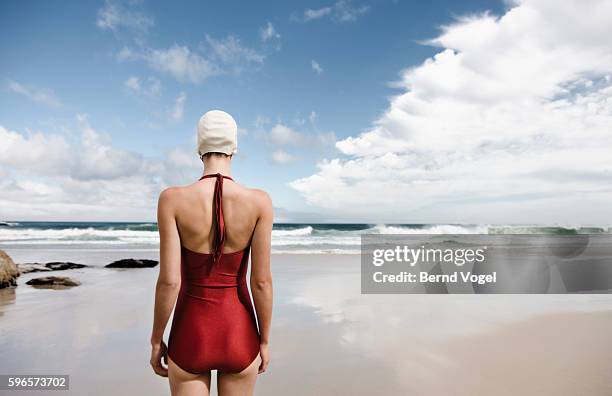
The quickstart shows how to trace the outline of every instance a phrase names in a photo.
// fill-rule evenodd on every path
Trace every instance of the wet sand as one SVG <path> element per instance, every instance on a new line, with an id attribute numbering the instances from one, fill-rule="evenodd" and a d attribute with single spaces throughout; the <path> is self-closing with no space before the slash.
<path id="1" fill-rule="evenodd" d="M 259 377 L 256 395 L 297 395 L 447 394 L 464 395 L 485 394 L 508 395 L 612 395 L 612 342 L 612 295 L 360 295 L 359 255 L 279 255 L 272 257 L 275 297 L 271 350 L 272 360 L 268 372 Z M 21 275 L 17 289 L 0 289 L 0 374 L 69 374 L 71 390 L 67 393 L 77 395 L 169 395 L 167 380 L 154 375 L 149 366 L 149 337 L 152 318 L 154 286 L 158 269 L 104 269 L 103 265 L 118 258 L 157 258 L 158 252 L 151 250 L 131 251 L 107 249 L 92 251 L 73 249 L 33 250 L 5 248 L 16 262 L 67 260 L 89 264 L 95 267 L 52 273 L 71 277 L 82 282 L 81 286 L 63 290 L 36 289 L 25 284 L 28 279 L 42 275 L 35 273 Z"/>

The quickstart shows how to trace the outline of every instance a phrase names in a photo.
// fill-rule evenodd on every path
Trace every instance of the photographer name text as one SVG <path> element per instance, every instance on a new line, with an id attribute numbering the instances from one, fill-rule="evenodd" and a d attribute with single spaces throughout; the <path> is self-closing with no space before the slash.
<path id="1" fill-rule="evenodd" d="M 489 283 L 495 283 L 497 280 L 497 273 L 493 272 L 489 274 L 473 274 L 470 272 L 460 272 L 456 271 L 449 274 L 431 274 L 422 270 L 418 274 L 404 271 L 396 274 L 385 274 L 379 271 L 373 273 L 373 280 L 377 283 L 456 283 L 461 282 L 468 283 L 476 283 L 481 285 Z"/>

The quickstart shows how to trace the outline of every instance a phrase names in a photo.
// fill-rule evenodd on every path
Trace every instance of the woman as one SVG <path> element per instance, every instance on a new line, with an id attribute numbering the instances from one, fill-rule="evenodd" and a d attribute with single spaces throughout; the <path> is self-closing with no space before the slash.
<path id="1" fill-rule="evenodd" d="M 158 205 L 158 226 L 160 237 L 160 270 L 156 288 L 154 319 L 151 341 L 152 347 L 151 364 L 156 374 L 169 378 L 171 395 L 209 395 L 212 370 L 217 370 L 218 395 L 249 395 L 253 393 L 257 375 L 265 371 L 269 362 L 268 348 L 272 306 L 272 284 L 270 268 L 271 231 L 273 222 L 272 203 L 267 193 L 239 185 L 231 177 L 231 160 L 237 146 L 237 127 L 233 118 L 223 111 L 213 110 L 203 115 L 198 124 L 198 151 L 204 165 L 204 174 L 197 182 L 184 186 L 167 188 L 160 195 Z M 176 304 L 167 347 L 163 340 L 163 334 L 176 300 Z M 255 308 L 254 310 L 246 283 L 249 254 L 251 258 L 250 284 Z M 168 367 L 162 365 L 162 358 Z"/>

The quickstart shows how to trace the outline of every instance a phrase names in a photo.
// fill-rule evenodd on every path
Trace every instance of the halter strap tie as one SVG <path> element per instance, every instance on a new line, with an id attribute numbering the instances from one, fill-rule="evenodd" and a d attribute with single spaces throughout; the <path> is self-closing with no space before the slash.
<path id="1" fill-rule="evenodd" d="M 198 180 L 214 177 L 216 178 L 214 190 L 214 198 L 213 203 L 214 207 L 215 229 L 215 236 L 212 254 L 213 254 L 213 263 L 217 263 L 222 254 L 224 243 L 226 238 L 222 204 L 223 184 L 223 179 L 234 180 L 230 177 L 217 173 L 215 174 L 210 174 L 204 175 Z"/>

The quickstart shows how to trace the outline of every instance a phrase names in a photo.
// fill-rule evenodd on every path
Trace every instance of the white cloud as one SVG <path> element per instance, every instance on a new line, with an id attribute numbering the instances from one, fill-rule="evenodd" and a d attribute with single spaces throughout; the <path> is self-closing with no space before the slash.
<path id="1" fill-rule="evenodd" d="M 77 115 L 74 127 L 62 134 L 38 132 L 18 133 L 0 126 L 0 172 L 3 176 L 0 180 L 0 218 L 8 218 L 28 220 L 94 220 L 149 221 L 155 219 L 155 208 L 159 192 L 169 185 L 183 184 L 197 179 L 202 167 L 194 149 L 172 148 L 162 156 L 155 158 L 147 158 L 137 153 L 114 147 L 106 135 L 92 127 L 86 115 Z"/>
<path id="2" fill-rule="evenodd" d="M 315 9 L 306 9 L 303 14 L 304 16 L 304 20 L 305 22 L 321 18 L 330 15 L 332 11 L 332 7 L 321 7 L 323 8 Z"/>
<path id="3" fill-rule="evenodd" d="M 348 22 L 357 20 L 360 15 L 364 14 L 369 11 L 369 6 L 353 6 L 350 0 L 342 0 L 335 3 L 334 8 L 335 14 L 335 18 L 341 22 Z"/>
<path id="4" fill-rule="evenodd" d="M 282 148 L 291 147 L 313 150 L 320 150 L 334 145 L 336 138 L 333 132 L 328 133 L 314 132 L 313 133 L 299 132 L 288 126 L 281 123 L 276 123 L 266 134 L 264 131 L 264 137 L 268 143 L 277 148 L 271 155 L 273 163 L 286 164 L 295 162 L 298 158 L 288 153 Z"/>
<path id="5" fill-rule="evenodd" d="M 205 37 L 208 45 L 211 51 L 211 57 L 221 64 L 231 68 L 235 71 L 239 71 L 245 67 L 255 64 L 262 64 L 266 57 L 253 49 L 242 45 L 238 37 L 231 35 L 228 36 L 224 39 L 215 39 L 207 34 Z"/>
<path id="6" fill-rule="evenodd" d="M 12 92 L 22 95 L 35 102 L 46 106 L 58 108 L 63 106 L 62 102 L 59 99 L 52 90 L 44 89 L 40 89 L 29 86 L 24 85 L 12 80 L 8 80 L 7 85 L 8 89 Z"/>
<path id="7" fill-rule="evenodd" d="M 154 19 L 142 12 L 134 10 L 138 2 L 130 2 L 124 5 L 119 1 L 107 0 L 105 4 L 98 12 L 97 24 L 99 28 L 117 33 L 121 28 L 130 29 L 140 34 L 134 37 L 135 48 L 124 45 L 115 55 L 116 60 L 120 62 L 141 60 L 146 62 L 153 69 L 171 76 L 181 82 L 188 82 L 198 84 L 213 76 L 229 73 L 239 73 L 245 69 L 262 64 L 266 57 L 257 50 L 243 45 L 238 37 L 232 35 L 219 39 L 214 38 L 207 34 L 203 43 L 195 50 L 187 46 L 175 43 L 167 48 L 153 48 L 146 45 L 142 35 L 148 32 L 155 24 Z M 272 42 L 276 44 L 276 49 L 280 49 L 280 35 L 268 21 L 265 26 L 260 29 L 260 37 L 263 42 Z M 133 91 L 138 89 L 136 80 L 132 77 L 127 88 Z"/>
<path id="8" fill-rule="evenodd" d="M 145 80 L 144 80 L 137 76 L 132 76 L 124 81 L 124 88 L 130 93 L 137 96 L 156 97 L 160 95 L 162 89 L 160 80 L 154 77 L 149 77 Z"/>
<path id="9" fill-rule="evenodd" d="M 317 9 L 308 9 L 304 10 L 302 17 L 298 18 L 294 16 L 291 17 L 292 20 L 303 22 L 308 22 L 326 17 L 338 22 L 347 22 L 356 21 L 360 15 L 366 14 L 369 10 L 369 6 L 354 6 L 351 0 L 339 0 L 331 6 L 322 7 Z"/>
<path id="10" fill-rule="evenodd" d="M 116 54 L 116 58 L 118 62 L 122 62 L 135 59 L 138 58 L 137 54 L 130 48 L 126 46 L 125 46 Z"/>
<path id="11" fill-rule="evenodd" d="M 280 150 L 275 150 L 272 154 L 272 161 L 278 164 L 289 164 L 294 162 L 298 159 L 296 157 L 290 154 L 283 150 L 279 149 Z"/>
<path id="12" fill-rule="evenodd" d="M 355 221 L 366 212 L 370 219 L 389 221 L 460 222 L 464 221 L 545 222 L 549 220 L 587 222 L 606 221 L 612 215 L 608 201 L 612 198 L 610 157 L 612 152 L 612 43 L 607 39 L 612 33 L 612 3 L 603 1 L 579 2 L 527 1 L 518 2 L 501 17 L 484 14 L 462 18 L 442 29 L 442 34 L 429 42 L 442 48 L 440 52 L 420 65 L 404 70 L 395 85 L 405 91 L 392 99 L 388 108 L 367 131 L 337 142 L 342 157 L 320 162 L 317 173 L 290 183 L 311 204 L 324 210 L 341 212 Z"/>
<path id="13" fill-rule="evenodd" d="M 318 148 L 324 146 L 334 145 L 336 138 L 334 133 L 332 132 L 325 133 L 321 132 L 308 133 L 304 132 L 299 132 L 281 123 L 276 123 L 270 130 L 267 136 L 267 140 L 274 145 L 279 146 L 288 146 L 301 147 Z"/>
<path id="14" fill-rule="evenodd" d="M 63 136 L 55 134 L 46 134 L 39 132 L 29 132 L 27 136 L 0 126 L 0 165 L 46 173 L 59 173 L 64 171 L 70 166 L 70 145 Z"/>
<path id="15" fill-rule="evenodd" d="M 166 153 L 166 157 L 160 161 L 162 165 L 161 167 L 162 171 L 161 172 L 164 182 L 171 185 L 188 183 L 194 180 L 194 177 L 201 172 L 203 164 L 199 158 L 198 159 L 195 141 L 191 149 L 179 148 L 176 147 L 171 149 Z"/>
<path id="16" fill-rule="evenodd" d="M 261 27 L 259 31 L 261 41 L 266 42 L 272 42 L 276 44 L 276 50 L 280 49 L 280 41 L 281 37 L 279 33 L 275 29 L 271 22 L 268 21 L 265 26 Z"/>
<path id="17" fill-rule="evenodd" d="M 76 163 L 72 170 L 71 176 L 76 179 L 84 180 L 107 179 L 117 179 L 140 171 L 146 165 L 141 155 L 112 147 L 103 134 L 95 130 L 90 124 L 86 115 L 77 115 L 77 120 L 81 135 L 81 140 L 78 148 L 72 149 L 79 154 L 74 155 Z"/>
<path id="18" fill-rule="evenodd" d="M 188 82 L 198 84 L 213 76 L 230 73 L 239 73 L 248 68 L 262 64 L 266 57 L 254 49 L 242 45 L 240 39 L 232 35 L 222 39 L 216 39 L 206 34 L 205 38 L 206 42 L 201 45 L 201 54 L 184 45 L 174 44 L 168 48 L 158 49 L 146 49 L 137 51 L 124 46 L 116 56 L 118 62 L 130 60 L 144 60 L 153 69 L 171 76 L 181 82 Z"/>
<path id="19" fill-rule="evenodd" d="M 167 49 L 155 49 L 146 54 L 145 58 L 152 67 L 157 70 L 171 75 L 178 80 L 184 82 L 200 83 L 212 76 L 221 73 L 221 70 L 212 62 L 193 52 L 187 46 L 180 46 L 176 44 Z"/>
<path id="20" fill-rule="evenodd" d="M 285 125 L 279 123 L 272 128 L 269 133 L 269 139 L 273 144 L 282 146 L 287 145 L 299 146 L 303 144 L 305 140 L 304 136 L 300 133 L 296 131 Z"/>
<path id="21" fill-rule="evenodd" d="M 137 77 L 133 76 L 129 78 L 123 83 L 126 88 L 134 93 L 140 93 L 141 89 L 141 86 L 139 77 Z"/>
<path id="22" fill-rule="evenodd" d="M 149 85 L 145 89 L 145 94 L 146 94 L 153 96 L 157 96 L 161 93 L 161 89 L 162 89 L 160 80 L 154 77 L 148 77 L 148 81 Z"/>
<path id="23" fill-rule="evenodd" d="M 323 72 L 323 68 L 321 67 L 319 63 L 314 60 L 311 60 L 311 66 L 312 70 L 318 74 L 320 74 Z"/>
<path id="24" fill-rule="evenodd" d="M 171 117 L 174 121 L 178 121 L 182 120 L 184 112 L 184 108 L 185 102 L 187 97 L 185 92 L 181 92 L 177 97 L 175 100 L 174 106 L 171 113 Z"/>
<path id="25" fill-rule="evenodd" d="M 262 129 L 271 122 L 269 118 L 262 115 L 258 114 L 255 119 L 253 123 L 256 129 L 260 130 Z"/>
<path id="26" fill-rule="evenodd" d="M 25 135 L 0 127 L 0 164 L 20 171 L 33 172 L 39 175 L 62 175 L 81 180 L 110 179 L 121 178 L 134 172 L 138 172 L 146 165 L 140 155 L 115 148 L 110 145 L 104 135 L 92 128 L 85 115 L 76 115 L 76 130 L 78 139 L 76 142 L 63 135 L 39 132 L 29 132 Z"/>
<path id="27" fill-rule="evenodd" d="M 311 111 L 310 116 L 309 114 L 309 119 L 310 123 L 315 123 L 318 117 L 317 113 L 315 111 Z"/>
<path id="28" fill-rule="evenodd" d="M 115 32 L 123 28 L 134 30 L 142 33 L 146 33 L 155 25 L 154 18 L 143 13 L 136 11 L 124 6 L 120 2 L 107 0 L 104 6 L 98 10 L 98 14 L 96 23 L 99 28 L 103 30 L 107 30 Z"/>

